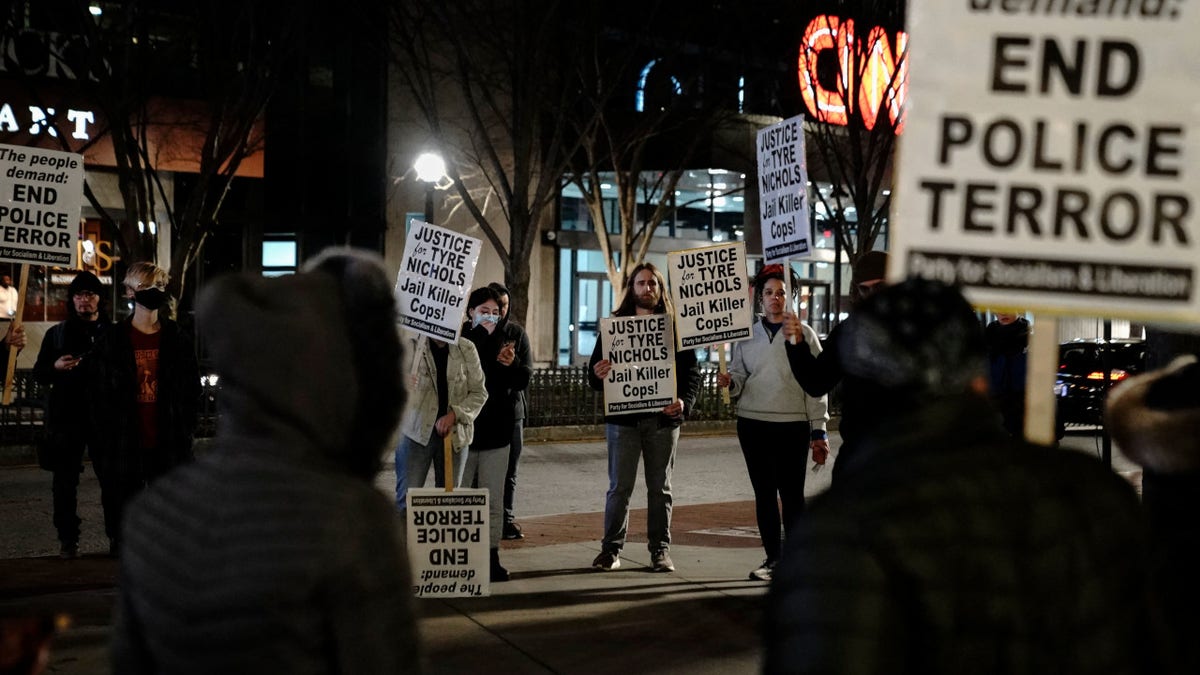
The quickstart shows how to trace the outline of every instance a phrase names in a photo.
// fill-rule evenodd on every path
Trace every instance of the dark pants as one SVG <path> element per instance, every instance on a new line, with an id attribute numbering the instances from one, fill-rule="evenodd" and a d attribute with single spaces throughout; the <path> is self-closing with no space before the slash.
<path id="1" fill-rule="evenodd" d="M 505 525 L 514 522 L 514 501 L 517 482 L 517 470 L 523 444 L 523 419 L 514 420 L 512 439 L 505 482 L 503 501 L 503 517 Z"/>
<path id="2" fill-rule="evenodd" d="M 779 559 L 782 541 L 783 526 L 789 527 L 804 509 L 804 484 L 809 452 L 810 425 L 806 422 L 767 422 L 737 417 L 737 433 L 755 495 L 756 517 L 761 539 L 767 558 L 774 561 Z M 782 501 L 782 522 L 778 503 Z"/>
<path id="3" fill-rule="evenodd" d="M 82 522 L 78 515 L 78 487 L 83 469 L 83 457 L 86 444 L 83 440 L 73 440 L 58 447 L 56 452 L 61 453 L 56 460 L 57 469 L 52 472 L 53 520 L 60 542 L 67 543 L 77 543 L 80 536 L 80 527 Z M 100 481 L 102 489 L 101 496 L 105 522 L 106 535 L 113 536 L 119 523 L 119 516 L 112 508 L 108 494 L 103 488 L 104 482 L 102 462 L 93 457 L 93 470 Z"/>

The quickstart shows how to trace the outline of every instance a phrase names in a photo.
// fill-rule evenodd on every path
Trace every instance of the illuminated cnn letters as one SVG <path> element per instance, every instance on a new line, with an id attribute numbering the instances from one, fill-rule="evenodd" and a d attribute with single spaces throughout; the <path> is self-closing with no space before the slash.
<path id="1" fill-rule="evenodd" d="M 907 33 L 896 32 L 894 49 L 886 32 L 878 25 L 869 31 L 865 48 L 856 49 L 854 43 L 856 39 L 854 21 L 823 14 L 813 19 L 805 29 L 798 56 L 798 74 L 802 95 L 810 114 L 819 121 L 840 126 L 848 125 L 850 114 L 857 110 L 866 129 L 873 129 L 881 111 L 885 111 L 897 134 L 903 130 L 903 107 L 907 85 Z M 835 50 L 839 68 L 833 90 L 827 89 L 818 79 L 818 59 L 824 50 Z"/>

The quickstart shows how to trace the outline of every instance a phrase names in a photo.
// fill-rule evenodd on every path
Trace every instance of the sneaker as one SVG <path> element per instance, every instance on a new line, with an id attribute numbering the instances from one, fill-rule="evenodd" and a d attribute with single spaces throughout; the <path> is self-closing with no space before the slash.
<path id="1" fill-rule="evenodd" d="M 660 550 L 652 553 L 651 559 L 653 572 L 675 572 L 675 567 L 671 558 L 666 550 Z"/>
<path id="2" fill-rule="evenodd" d="M 767 581 L 771 581 L 773 573 L 773 569 L 776 565 L 776 561 L 769 559 L 765 559 L 760 566 L 749 573 L 749 579 L 754 580 Z"/>
<path id="3" fill-rule="evenodd" d="M 620 560 L 618 552 L 608 551 L 603 551 L 593 560 L 592 567 L 598 569 L 608 571 L 614 570 L 620 567 Z"/>
<path id="4" fill-rule="evenodd" d="M 506 522 L 503 527 L 502 538 L 505 540 L 517 540 L 525 538 L 521 528 L 521 527 L 514 522 Z"/>
<path id="5" fill-rule="evenodd" d="M 77 542 L 62 542 L 60 549 L 59 557 L 65 560 L 74 559 L 79 556 L 79 550 Z"/>

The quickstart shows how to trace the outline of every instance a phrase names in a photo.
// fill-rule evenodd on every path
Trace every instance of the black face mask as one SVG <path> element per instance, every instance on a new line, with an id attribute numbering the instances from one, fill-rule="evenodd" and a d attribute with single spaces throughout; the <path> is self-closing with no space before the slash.
<path id="1" fill-rule="evenodd" d="M 156 287 L 152 287 L 134 292 L 135 302 L 152 311 L 160 308 L 166 303 L 169 296 L 165 291 Z"/>

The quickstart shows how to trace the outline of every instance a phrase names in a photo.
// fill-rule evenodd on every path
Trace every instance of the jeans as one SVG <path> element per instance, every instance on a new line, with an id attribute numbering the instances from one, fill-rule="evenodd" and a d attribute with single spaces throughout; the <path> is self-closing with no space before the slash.
<path id="1" fill-rule="evenodd" d="M 512 440 L 508 457 L 508 464 L 505 481 L 503 500 L 504 524 L 511 523 L 515 520 L 514 504 L 518 465 L 523 445 L 523 420 L 519 419 L 514 421 Z"/>
<path id="2" fill-rule="evenodd" d="M 606 498 L 602 546 L 605 551 L 618 552 L 624 547 L 628 527 L 629 503 L 635 482 L 639 459 L 644 459 L 644 477 L 647 489 L 647 520 L 648 548 L 651 553 L 669 548 L 672 504 L 671 478 L 680 429 L 670 426 L 660 427 L 658 416 L 653 416 L 638 421 L 634 427 L 608 423 L 606 430 L 609 464 L 609 487 Z"/>
<path id="3" fill-rule="evenodd" d="M 502 504 L 506 470 L 509 465 L 509 447 L 505 446 L 500 448 L 472 451 L 465 463 L 466 468 L 463 480 L 465 484 L 475 488 L 483 488 L 489 490 L 489 548 L 498 548 L 502 532 Z"/>
<path id="4" fill-rule="evenodd" d="M 780 556 L 783 531 L 789 528 L 804 509 L 804 482 L 807 469 L 810 426 L 808 422 L 769 422 L 737 417 L 737 433 L 755 496 L 756 518 L 764 551 L 768 560 L 777 561 Z M 778 502 L 782 502 L 783 517 L 781 522 Z"/>
<path id="5" fill-rule="evenodd" d="M 406 510 L 406 498 L 410 480 L 414 480 L 413 487 L 424 487 L 431 463 L 434 469 L 436 487 L 445 487 L 445 463 L 443 459 L 443 439 L 434 429 L 427 444 L 421 444 L 403 435 L 395 453 L 396 487 L 396 503 L 399 510 Z M 461 486 L 468 450 L 464 448 L 460 451 L 452 454 L 453 487 Z"/>

